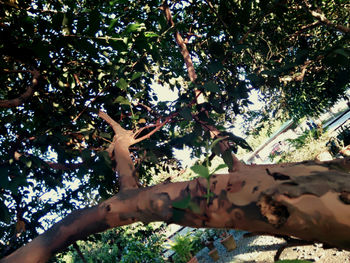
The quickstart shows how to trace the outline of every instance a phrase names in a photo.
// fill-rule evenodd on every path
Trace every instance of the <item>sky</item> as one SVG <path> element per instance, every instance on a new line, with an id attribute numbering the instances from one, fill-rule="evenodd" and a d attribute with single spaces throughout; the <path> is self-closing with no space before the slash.
<path id="1" fill-rule="evenodd" d="M 178 99 L 178 89 L 175 88 L 173 91 L 167 87 L 154 82 L 152 86 L 153 91 L 155 92 L 157 96 L 159 101 L 166 102 L 172 102 Z M 190 154 L 191 150 L 187 145 L 183 150 L 175 149 L 173 151 L 176 159 L 180 161 L 184 167 L 188 167 L 193 165 L 196 160 L 190 158 Z M 248 107 L 248 109 L 253 111 L 261 109 L 263 107 L 263 103 L 259 100 L 259 96 L 258 91 L 252 89 L 249 98 L 252 103 Z M 238 115 L 236 118 L 236 124 L 234 128 L 229 131 L 233 133 L 237 136 L 246 137 L 245 132 L 241 125 L 244 121 L 242 116 Z"/>

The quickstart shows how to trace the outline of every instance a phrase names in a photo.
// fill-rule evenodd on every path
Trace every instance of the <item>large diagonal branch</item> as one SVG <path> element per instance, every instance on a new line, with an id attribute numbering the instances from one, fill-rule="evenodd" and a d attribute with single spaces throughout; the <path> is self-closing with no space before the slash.
<path id="1" fill-rule="evenodd" d="M 306 7 L 312 16 L 322 23 L 328 26 L 336 29 L 344 33 L 350 33 L 350 28 L 345 26 L 336 24 L 332 22 L 327 18 L 323 12 L 319 10 L 317 11 L 311 9 L 312 7 L 310 3 L 306 0 L 304 0 L 304 3 Z"/>
<path id="2" fill-rule="evenodd" d="M 188 72 L 191 82 L 195 82 L 197 78 L 191 57 L 186 45 L 183 40 L 179 32 L 176 30 L 175 37 L 176 42 L 181 49 L 181 53 L 183 56 Z M 174 27 L 175 25 L 173 21 L 170 9 L 165 0 L 161 8 L 163 11 L 169 26 Z M 231 154 L 231 159 L 232 167 L 229 167 L 229 171 L 232 172 L 239 169 L 241 165 L 241 163 L 235 155 Z M 221 153 L 223 154 L 231 148 L 227 140 L 219 141 L 220 149 Z M 203 128 L 210 131 L 212 136 L 215 132 L 215 136 L 212 138 L 219 136 L 220 133 L 218 129 L 213 126 L 208 127 L 207 125 L 203 125 L 203 122 L 200 122 Z M 201 90 L 195 89 L 195 95 L 197 104 L 200 104 L 200 97 L 202 94 Z"/>
<path id="3" fill-rule="evenodd" d="M 28 87 L 27 87 L 26 91 L 16 98 L 7 100 L 0 100 L 0 107 L 5 108 L 9 108 L 18 106 L 22 104 L 23 103 L 34 94 L 34 87 L 38 85 L 38 81 L 40 76 L 40 74 L 38 70 L 32 70 L 28 71 L 4 71 L 8 73 L 15 72 L 30 72 L 33 76 L 32 81 L 32 85 Z"/>
<path id="4" fill-rule="evenodd" d="M 212 194 L 209 201 L 206 196 L 208 184 L 205 178 L 199 178 L 188 182 L 164 183 L 152 187 L 124 190 L 97 206 L 74 212 L 56 224 L 49 230 L 1 261 L 1 263 L 42 263 L 46 261 L 54 254 L 60 251 L 77 240 L 84 238 L 93 233 L 99 232 L 113 227 L 125 225 L 140 221 L 146 223 L 154 221 L 161 221 L 193 227 L 232 228 L 245 230 L 256 233 L 297 237 L 303 240 L 319 242 L 339 248 L 350 250 L 350 182 L 349 178 L 350 166 L 350 158 L 321 163 L 309 162 L 286 164 L 244 166 L 240 171 L 228 174 L 212 175 L 210 179 L 210 190 Z"/>
<path id="5" fill-rule="evenodd" d="M 177 44 L 181 49 L 181 53 L 184 59 L 190 80 L 194 83 L 196 81 L 197 77 L 192 60 L 190 54 L 184 41 L 182 37 L 178 31 L 176 29 L 175 35 L 175 39 Z M 170 9 L 166 1 L 164 1 L 162 5 L 161 9 L 164 13 L 169 26 L 174 27 L 175 25 L 173 21 Z"/>

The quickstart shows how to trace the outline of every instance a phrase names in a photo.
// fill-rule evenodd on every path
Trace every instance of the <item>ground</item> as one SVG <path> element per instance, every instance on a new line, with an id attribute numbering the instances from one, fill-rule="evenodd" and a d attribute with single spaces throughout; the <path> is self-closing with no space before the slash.
<path id="1" fill-rule="evenodd" d="M 230 262 L 239 263 L 270 263 L 274 262 L 274 256 L 278 248 L 285 243 L 283 239 L 267 236 L 258 236 L 246 238 L 242 235 L 246 232 L 240 231 L 231 231 L 236 239 L 237 247 L 234 251 L 227 253 L 222 245 L 216 240 L 215 245 L 219 252 L 221 258 L 215 263 L 226 263 Z M 294 247 L 285 249 L 281 255 L 280 259 L 296 259 L 307 260 L 319 263 L 346 263 L 350 262 L 350 251 L 340 251 L 336 249 L 323 249 L 321 244 L 316 244 L 314 245 Z M 201 263 L 213 262 L 208 255 L 209 250 L 206 248 L 198 253 L 197 257 Z"/>

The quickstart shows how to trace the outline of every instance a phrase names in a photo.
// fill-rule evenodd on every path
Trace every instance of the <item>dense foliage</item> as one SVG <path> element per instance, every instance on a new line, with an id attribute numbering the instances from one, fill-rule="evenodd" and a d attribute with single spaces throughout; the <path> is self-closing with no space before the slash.
<path id="1" fill-rule="evenodd" d="M 229 136 L 233 153 L 240 146 L 249 148 L 244 141 L 230 133 L 228 129 L 235 125 L 235 118 L 241 114 L 276 117 L 286 114 L 290 116 L 315 115 L 339 99 L 349 85 L 350 72 L 349 26 L 350 8 L 347 0 L 317 1 L 278 0 L 242 1 L 205 0 L 201 1 L 174 1 L 169 3 L 175 25 L 170 26 L 161 9 L 162 2 L 158 0 L 129 1 L 125 0 L 99 1 L 46 0 L 22 1 L 6 0 L 1 3 L 0 16 L 0 57 L 0 213 L 1 255 L 7 254 L 45 229 L 56 219 L 81 206 L 93 204 L 118 192 L 118 180 L 111 168 L 111 162 L 104 150 L 112 138 L 111 129 L 97 117 L 98 110 L 103 109 L 126 129 L 145 127 L 167 120 L 166 125 L 149 139 L 141 142 L 131 149 L 143 184 L 148 185 L 152 176 L 170 168 L 177 169 L 179 164 L 173 157 L 172 149 L 190 145 L 194 156 L 200 156 L 202 150 L 212 135 L 202 125 L 212 125 Z M 196 81 L 189 81 L 184 59 L 174 38 L 177 31 L 182 35 L 193 60 L 197 76 Z M 178 92 L 178 99 L 173 102 L 160 102 L 152 88 L 152 83 L 158 83 Z M 249 92 L 258 89 L 267 105 L 258 114 L 249 112 Z M 204 95 L 205 102 L 196 106 L 194 88 Z"/>
<path id="2" fill-rule="evenodd" d="M 133 225 L 119 228 L 90 236 L 88 240 L 77 242 L 78 248 L 75 246 L 70 246 L 67 251 L 58 255 L 49 262 L 68 263 L 90 262 L 93 263 L 112 263 L 117 262 L 128 263 L 132 263 L 136 262 L 143 263 L 153 262 L 157 263 L 166 262 L 162 256 L 163 244 L 165 240 L 164 235 L 164 230 L 162 226 L 158 227 L 154 226 L 144 226 L 141 224 L 135 224 Z"/>

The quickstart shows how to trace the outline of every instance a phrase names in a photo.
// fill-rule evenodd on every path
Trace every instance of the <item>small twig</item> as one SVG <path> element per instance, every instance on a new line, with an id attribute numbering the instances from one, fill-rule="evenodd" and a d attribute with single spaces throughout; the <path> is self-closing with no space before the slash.
<path id="1" fill-rule="evenodd" d="M 211 2 L 209 0 L 205 0 L 205 1 L 209 6 L 211 10 L 212 8 L 212 10 L 219 19 L 226 29 L 229 31 L 229 27 L 227 25 L 223 20 L 216 10 L 215 9 Z"/>
<path id="2" fill-rule="evenodd" d="M 242 37 L 238 42 L 238 44 L 243 44 L 243 43 L 247 38 L 252 31 L 260 24 L 261 24 L 261 22 L 267 14 L 264 15 L 258 19 L 258 21 L 253 25 L 249 28 L 249 29 Z"/>
<path id="3" fill-rule="evenodd" d="M 151 109 L 152 108 L 142 103 L 138 102 L 133 104 L 136 106 L 140 106 L 144 108 L 150 113 L 156 116 L 159 116 L 159 114 L 155 111 Z"/>
<path id="4" fill-rule="evenodd" d="M 82 260 L 84 263 L 88 263 L 81 251 L 79 247 L 75 241 L 73 244 L 74 249 L 77 251 L 77 252 L 79 256 Z"/>
<path id="5" fill-rule="evenodd" d="M 221 132 L 215 126 L 207 124 L 207 123 L 199 119 L 198 116 L 194 116 L 195 121 L 196 121 L 201 124 L 202 127 L 209 132 L 212 139 L 217 138 L 223 137 L 221 134 L 220 136 Z M 244 164 L 233 154 L 231 154 L 232 162 L 232 167 L 227 167 L 229 168 L 229 172 L 232 172 L 240 170 L 243 165 L 244 167 Z M 220 151 L 222 154 L 226 151 L 230 149 L 231 147 L 228 140 L 226 138 L 219 142 L 218 143 L 220 147 Z"/>
<path id="6" fill-rule="evenodd" d="M 159 130 L 166 124 L 171 121 L 171 118 L 167 118 L 166 120 L 158 125 L 157 126 L 157 127 L 147 134 L 139 138 L 134 140 L 134 142 L 135 144 L 143 140 L 147 139 L 152 135 Z"/>
<path id="7" fill-rule="evenodd" d="M 76 122 L 79 117 L 84 113 L 95 100 L 105 92 L 108 87 L 109 89 L 109 86 L 106 86 L 103 90 L 98 93 L 92 100 L 90 100 L 83 110 L 73 119 L 73 122 Z"/>
<path id="8" fill-rule="evenodd" d="M 146 130 L 147 129 L 154 128 L 152 127 L 157 127 L 159 125 L 160 121 L 158 119 L 157 124 L 151 124 L 149 125 L 136 130 L 134 133 L 134 138 L 138 137 L 138 135 L 142 133 L 142 131 Z"/>
<path id="9" fill-rule="evenodd" d="M 56 170 L 60 170 L 65 171 L 74 170 L 79 168 L 83 165 L 85 164 L 81 163 L 60 163 L 52 162 L 41 160 L 44 163 L 51 168 Z M 25 153 L 24 154 L 20 153 L 17 151 L 15 151 L 14 154 L 14 158 L 17 162 L 22 156 L 30 157 L 32 156 L 38 158 L 37 156 L 31 154 Z M 46 167 L 44 164 L 43 167 Z"/>
<path id="10" fill-rule="evenodd" d="M 295 38 L 296 37 L 302 33 L 306 31 L 316 27 L 322 24 L 321 23 L 320 21 L 316 21 L 310 24 L 306 25 L 305 25 L 300 28 L 301 29 L 295 32 L 290 36 L 288 36 L 289 41 L 290 40 L 294 40 Z"/>
<path id="11" fill-rule="evenodd" d="M 81 83 L 77 75 L 78 74 L 73 74 L 74 77 L 78 85 L 83 89 L 84 89 L 84 88 Z"/>
<path id="12" fill-rule="evenodd" d="M 118 38 L 107 36 L 98 37 L 94 37 L 79 35 L 73 35 L 69 34 L 71 35 L 64 35 L 64 37 L 78 38 L 89 39 L 100 40 L 104 40 L 108 43 L 109 40 L 116 41 L 120 41 L 124 40 L 122 38 Z"/>
<path id="13" fill-rule="evenodd" d="M 190 54 L 184 41 L 177 30 L 175 33 L 175 38 L 176 42 L 181 49 L 181 53 L 184 59 L 190 80 L 195 84 L 197 77 L 192 60 L 191 59 Z M 166 0 L 165 0 L 162 5 L 161 9 L 164 13 L 169 26 L 174 28 L 174 21 L 173 21 L 169 6 L 167 4 Z M 238 159 L 235 155 L 231 154 L 232 158 L 233 167 L 230 167 L 229 170 L 231 172 L 238 170 L 243 165 Z M 223 153 L 230 148 L 229 142 L 226 140 L 219 142 L 221 152 Z M 162 125 L 154 129 L 153 131 L 139 139 L 140 140 L 147 138 L 162 127 L 165 123 L 169 122 L 171 118 L 169 117 Z M 199 99 L 202 92 L 195 88 L 195 101 L 191 102 L 190 105 L 194 105 L 192 103 L 200 104 Z M 206 129 L 210 132 L 211 136 L 214 137 L 220 134 L 220 131 L 214 127 L 210 128 L 209 129 L 209 125 Z M 208 5 L 209 3 L 211 2 L 207 1 Z M 208 115 L 207 111 L 206 112 Z"/>

